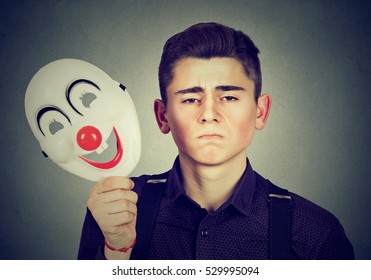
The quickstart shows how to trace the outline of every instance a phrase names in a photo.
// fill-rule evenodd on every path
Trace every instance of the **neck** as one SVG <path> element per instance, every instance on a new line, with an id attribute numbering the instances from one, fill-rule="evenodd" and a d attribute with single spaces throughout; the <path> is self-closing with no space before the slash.
<path id="1" fill-rule="evenodd" d="M 196 162 L 190 158 L 185 156 L 179 155 L 181 170 L 183 175 L 184 185 L 187 195 L 195 201 L 202 207 L 211 212 L 215 211 L 230 197 L 246 168 L 246 154 L 234 158 L 224 163 L 216 165 L 207 165 Z"/>

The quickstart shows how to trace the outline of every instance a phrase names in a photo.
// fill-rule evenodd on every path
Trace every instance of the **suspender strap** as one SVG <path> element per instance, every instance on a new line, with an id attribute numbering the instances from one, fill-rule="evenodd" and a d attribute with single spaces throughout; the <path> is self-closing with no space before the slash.
<path id="1" fill-rule="evenodd" d="M 269 203 L 269 255 L 270 259 L 275 260 L 286 260 L 290 259 L 291 226 L 291 197 L 288 191 L 284 189 L 278 187 L 268 181 L 269 187 L 269 195 L 268 199 Z"/>
<path id="2" fill-rule="evenodd" d="M 157 176 L 152 176 L 146 183 L 143 187 L 138 204 L 137 218 L 136 231 L 137 231 L 136 244 L 133 249 L 131 256 L 131 259 L 148 259 L 148 250 L 152 236 L 156 219 L 159 209 L 160 204 L 162 197 L 163 191 L 165 190 L 167 178 L 167 174 L 162 174 Z"/>

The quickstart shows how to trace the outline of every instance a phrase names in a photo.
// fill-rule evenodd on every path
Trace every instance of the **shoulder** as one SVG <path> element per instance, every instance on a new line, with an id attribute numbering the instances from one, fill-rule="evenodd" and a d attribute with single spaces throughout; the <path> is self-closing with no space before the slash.
<path id="1" fill-rule="evenodd" d="M 294 221 L 303 225 L 307 224 L 313 227 L 318 227 L 323 230 L 326 231 L 339 222 L 338 220 L 332 213 L 316 204 L 301 196 L 294 193 L 290 192 L 292 199 L 293 213 L 292 211 Z"/>
<path id="2" fill-rule="evenodd" d="M 354 259 L 354 253 L 353 248 L 345 233 L 344 229 L 339 220 L 332 213 L 310 201 L 294 193 L 291 193 L 293 210 L 292 213 L 292 240 L 295 250 L 296 255 L 301 259 Z"/>
<path id="3" fill-rule="evenodd" d="M 293 192 L 289 192 L 291 199 L 291 204 L 292 226 L 291 232 L 292 248 L 296 258 L 301 259 L 353 259 L 354 255 L 352 246 L 345 234 L 343 227 L 337 217 L 327 210 L 303 197 Z M 264 189 L 268 194 L 270 182 L 258 174 L 258 179 L 264 185 Z"/>
<path id="4" fill-rule="evenodd" d="M 320 227 L 324 229 L 331 227 L 331 224 L 338 223 L 337 218 L 331 213 L 325 209 L 303 197 L 295 193 L 289 191 L 291 198 L 292 208 L 293 222 L 305 221 L 312 226 L 316 226 Z M 268 196 L 270 189 L 270 184 L 274 185 L 270 181 L 266 179 L 256 172 L 255 173 L 260 186 L 262 186 L 261 193 Z M 281 189 L 283 187 L 278 187 Z"/>
<path id="5" fill-rule="evenodd" d="M 312 202 L 294 193 L 290 193 L 292 200 L 292 238 L 295 243 L 305 251 L 310 250 L 316 251 L 319 255 L 326 243 L 330 242 L 334 235 L 343 234 L 343 229 L 339 221 L 332 213 Z"/>

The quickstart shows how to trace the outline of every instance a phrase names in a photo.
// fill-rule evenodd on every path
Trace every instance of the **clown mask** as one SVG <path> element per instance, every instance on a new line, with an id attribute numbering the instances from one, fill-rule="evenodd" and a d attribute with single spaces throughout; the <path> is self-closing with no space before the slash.
<path id="1" fill-rule="evenodd" d="M 108 176 L 127 176 L 136 166 L 139 160 L 141 148 L 140 129 L 135 107 L 125 87 L 112 79 L 103 71 L 91 64 L 84 61 L 73 59 L 62 59 L 50 63 L 39 70 L 31 80 L 26 91 L 25 102 L 26 116 L 33 133 L 39 142 L 44 155 L 48 157 L 58 165 L 67 171 L 86 179 L 96 181 Z"/>

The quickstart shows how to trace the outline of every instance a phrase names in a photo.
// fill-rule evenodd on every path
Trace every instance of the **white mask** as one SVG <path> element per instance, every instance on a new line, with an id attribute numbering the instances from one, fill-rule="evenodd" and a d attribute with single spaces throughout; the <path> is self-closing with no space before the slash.
<path id="1" fill-rule="evenodd" d="M 50 63 L 40 69 L 31 80 L 26 91 L 25 102 L 26 116 L 33 133 L 39 142 L 42 150 L 49 158 L 62 168 L 85 179 L 96 181 L 108 176 L 127 176 L 136 166 L 139 160 L 141 149 L 141 140 L 139 123 L 134 105 L 124 86 L 113 80 L 104 72 L 92 64 L 76 59 L 62 59 Z"/>

